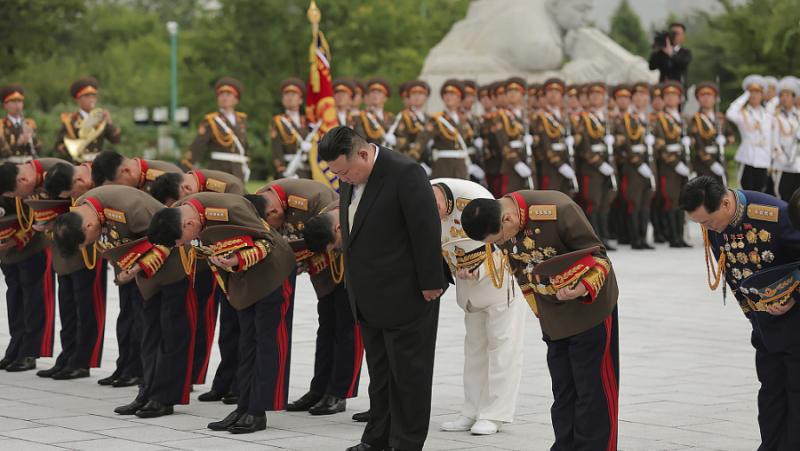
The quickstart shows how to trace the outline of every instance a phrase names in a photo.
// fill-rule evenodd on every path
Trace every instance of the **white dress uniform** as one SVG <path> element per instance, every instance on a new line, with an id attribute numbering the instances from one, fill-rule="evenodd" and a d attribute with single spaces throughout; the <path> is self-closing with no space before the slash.
<path id="1" fill-rule="evenodd" d="M 461 415 L 472 420 L 486 420 L 507 423 L 513 420 L 522 371 L 524 329 L 527 310 L 524 302 L 514 297 L 520 290 L 508 272 L 499 282 L 503 285 L 497 289 L 489 272 L 485 244 L 468 238 L 463 230 L 460 219 L 462 210 L 470 200 L 477 198 L 493 198 L 490 192 L 479 184 L 462 179 L 441 178 L 430 181 L 434 187 L 441 185 L 448 203 L 448 217 L 442 223 L 442 252 L 449 265 L 456 283 L 457 304 L 464 310 L 466 333 L 464 344 L 465 359 L 463 376 L 465 398 Z M 457 278 L 456 266 L 470 268 L 478 266 L 479 276 L 477 280 Z M 502 254 L 498 248 L 491 255 L 499 276 Z"/>
<path id="2" fill-rule="evenodd" d="M 778 176 L 776 183 L 778 195 L 787 202 L 796 188 L 800 187 L 800 112 L 797 108 L 785 109 L 778 107 L 774 114 L 772 143 L 773 147 L 773 166 Z M 793 93 L 795 98 L 800 97 L 800 84 L 794 79 L 786 77 L 778 84 L 778 95 L 785 90 Z"/>
<path id="3" fill-rule="evenodd" d="M 759 90 L 764 94 L 768 88 L 762 76 L 750 75 L 744 79 L 743 86 L 744 93 L 731 103 L 726 113 L 726 118 L 736 125 L 740 133 L 741 141 L 734 158 L 739 164 L 739 177 L 742 188 L 749 190 L 764 191 L 767 186 L 768 177 L 767 173 L 772 164 L 772 133 L 774 116 L 764 105 L 752 106 L 748 103 L 752 90 Z"/>

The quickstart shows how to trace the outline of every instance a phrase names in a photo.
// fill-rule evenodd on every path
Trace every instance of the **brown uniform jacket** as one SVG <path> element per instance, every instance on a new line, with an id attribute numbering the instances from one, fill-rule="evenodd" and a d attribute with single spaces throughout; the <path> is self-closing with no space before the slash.
<path id="1" fill-rule="evenodd" d="M 71 113 L 62 113 L 60 117 L 61 125 L 54 147 L 56 154 L 65 159 L 72 161 L 71 157 L 64 142 L 64 138 L 77 139 L 79 131 L 83 123 L 83 119 L 80 113 L 76 111 Z M 105 141 L 110 141 L 113 145 L 119 143 L 121 138 L 121 128 L 111 124 L 106 124 L 104 131 L 101 135 L 87 146 L 84 155 L 95 155 L 103 150 Z M 84 161 L 91 161 L 91 158 L 84 158 Z"/>
<path id="2" fill-rule="evenodd" d="M 244 185 L 241 179 L 228 173 L 221 171 L 206 169 L 198 169 L 189 172 L 197 179 L 200 192 L 215 192 L 220 193 L 235 194 L 243 196 L 246 192 Z"/>
<path id="3" fill-rule="evenodd" d="M 426 150 L 426 145 L 421 145 L 417 140 L 417 136 L 423 131 L 428 118 L 423 112 L 418 113 L 407 108 L 400 113 L 401 117 L 394 134 L 398 140 L 394 150 L 404 154 L 410 157 L 416 161 L 421 161 Z"/>
<path id="4" fill-rule="evenodd" d="M 139 184 L 137 188 L 149 194 L 152 185 L 157 178 L 165 173 L 184 173 L 177 165 L 169 162 L 158 160 L 148 160 L 136 158 L 140 166 L 141 174 Z"/>
<path id="5" fill-rule="evenodd" d="M 461 158 L 437 157 L 437 151 L 469 151 L 463 148 L 458 138 L 459 134 L 463 140 L 465 146 L 469 146 L 474 133 L 466 117 L 459 113 L 457 124 L 451 113 L 446 111 L 441 111 L 432 115 L 425 127 L 417 136 L 417 144 L 422 150 L 432 139 L 432 153 L 433 171 L 432 178 L 447 177 L 467 179 L 468 175 L 467 166 L 465 160 Z M 447 127 L 448 122 L 453 131 Z"/>
<path id="6" fill-rule="evenodd" d="M 638 168 L 642 163 L 649 164 L 650 160 L 645 142 L 645 137 L 647 133 L 647 128 L 646 124 L 641 122 L 638 115 L 630 112 L 626 112 L 616 118 L 614 127 L 615 139 L 615 152 L 622 165 L 622 170 L 623 174 L 631 175 L 637 172 Z"/>
<path id="7" fill-rule="evenodd" d="M 359 111 L 358 115 L 353 117 L 353 128 L 370 143 L 382 145 L 384 136 L 389 130 L 394 120 L 394 114 L 387 111 L 383 111 L 383 121 L 374 112 L 367 110 Z"/>
<path id="8" fill-rule="evenodd" d="M 580 128 L 581 139 L 578 148 L 580 173 L 584 176 L 592 174 L 599 174 L 598 168 L 605 162 L 615 164 L 610 159 L 608 154 L 607 147 L 604 142 L 604 137 L 606 133 L 606 121 L 602 119 L 592 112 L 585 112 L 581 115 Z"/>
<path id="9" fill-rule="evenodd" d="M 36 157 L 41 156 L 42 148 L 42 144 L 37 133 L 37 127 L 36 123 L 33 119 L 29 118 L 24 119 L 24 123 L 33 131 L 33 146 L 29 143 L 20 143 L 19 139 L 23 132 L 23 124 L 15 125 L 8 116 L 0 121 L 0 159 L 17 163 L 21 163 Z M 31 148 L 33 147 L 33 154 Z"/>
<path id="10" fill-rule="evenodd" d="M 301 142 L 310 132 L 309 125 L 306 118 L 300 114 L 300 124 L 295 124 L 288 114 L 280 114 L 274 116 L 270 125 L 270 133 L 272 154 L 273 168 L 277 177 L 284 172 L 296 153 L 299 151 Z M 301 166 L 298 168 L 297 175 L 302 178 L 310 178 L 311 176 L 307 155 L 302 158 Z"/>
<path id="11" fill-rule="evenodd" d="M 707 175 L 717 176 L 711 170 L 711 166 L 716 162 L 722 162 L 720 152 L 716 142 L 718 131 L 718 126 L 722 125 L 722 134 L 726 139 L 726 143 L 733 143 L 735 135 L 733 129 L 723 113 L 718 113 L 715 121 L 714 115 L 696 112 L 689 121 L 688 126 L 688 134 L 692 140 L 692 168 L 697 172 L 698 176 Z"/>
<path id="12" fill-rule="evenodd" d="M 678 148 L 673 146 L 681 146 L 682 130 L 683 123 L 676 120 L 671 114 L 664 112 L 660 112 L 657 116 L 653 125 L 653 133 L 656 139 L 655 147 L 655 151 L 658 164 L 659 174 L 663 171 L 671 171 L 685 156 L 682 148 L 678 151 L 669 150 Z"/>
<path id="13" fill-rule="evenodd" d="M 598 239 L 581 208 L 566 195 L 555 191 L 538 191 L 526 190 L 509 194 L 516 204 L 520 215 L 521 227 L 518 235 L 499 246 L 507 254 L 511 269 L 527 300 L 538 314 L 543 333 L 552 340 L 563 339 L 583 332 L 601 323 L 613 310 L 617 303 L 618 289 L 613 269 L 600 240 Z M 600 245 L 600 250 L 592 255 L 597 265 L 581 278 L 590 293 L 584 298 L 560 302 L 556 297 L 554 288 L 546 281 L 538 282 L 532 272 L 534 266 L 552 257 L 574 251 L 589 248 Z"/>
<path id="14" fill-rule="evenodd" d="M 213 159 L 213 152 L 227 153 L 236 155 L 240 155 L 233 136 L 224 132 L 224 128 L 219 125 L 217 118 L 227 126 L 228 130 L 232 131 L 243 147 L 246 157 L 250 155 L 247 137 L 247 114 L 240 112 L 235 112 L 236 124 L 231 124 L 222 112 L 213 112 L 205 115 L 198 128 L 198 133 L 191 145 L 185 163 L 188 167 L 197 162 L 204 163 L 208 169 L 218 170 L 232 174 L 242 179 L 244 175 L 241 163 Z"/>
<path id="15" fill-rule="evenodd" d="M 507 177 L 507 183 L 506 192 L 514 191 L 528 188 L 527 179 L 520 176 L 515 169 L 517 163 L 522 162 L 528 165 L 532 172 L 531 177 L 535 180 L 537 176 L 533 162 L 529 162 L 525 145 L 523 141 L 525 133 L 525 126 L 522 118 L 517 117 L 515 113 L 508 109 L 500 109 L 498 113 L 498 117 L 493 129 L 502 158 L 502 163 L 500 169 L 501 174 Z M 535 147 L 535 142 L 531 148 Z"/>
<path id="16" fill-rule="evenodd" d="M 539 157 L 541 164 L 541 181 L 543 185 L 546 181 L 546 186 L 539 186 L 540 189 L 550 189 L 565 192 L 571 190 L 572 181 L 564 178 L 558 169 L 564 164 L 571 165 L 568 149 L 564 141 L 567 135 L 567 129 L 572 125 L 567 123 L 569 119 L 566 113 L 562 113 L 561 119 L 548 109 L 543 109 L 535 119 L 533 129 L 538 141 Z"/>

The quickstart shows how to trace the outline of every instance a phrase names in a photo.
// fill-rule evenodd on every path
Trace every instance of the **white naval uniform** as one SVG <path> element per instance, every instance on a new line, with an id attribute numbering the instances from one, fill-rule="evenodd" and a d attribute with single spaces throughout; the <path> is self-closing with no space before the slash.
<path id="1" fill-rule="evenodd" d="M 774 117 L 762 106 L 754 108 L 747 103 L 750 93 L 746 92 L 731 103 L 726 113 L 726 117 L 737 126 L 741 137 L 741 143 L 735 155 L 735 160 L 741 164 L 762 169 L 769 168 L 771 163 L 772 135 L 772 125 Z"/>
<path id="2" fill-rule="evenodd" d="M 475 280 L 460 280 L 453 270 L 456 285 L 457 304 L 465 311 L 465 322 L 466 334 L 464 344 L 465 357 L 463 378 L 465 398 L 461 415 L 474 420 L 490 420 L 507 423 L 513 420 L 522 372 L 524 330 L 527 311 L 525 302 L 515 298 L 513 293 L 521 293 L 514 280 L 506 270 L 503 286 L 499 289 L 494 286 L 485 261 L 479 268 L 479 278 Z M 446 184 L 452 193 L 452 211 L 442 223 L 442 251 L 452 271 L 457 260 L 456 253 L 474 251 L 487 245 L 467 238 L 460 221 L 461 212 L 468 201 L 477 198 L 493 198 L 490 192 L 479 184 L 462 179 L 441 178 L 430 181 L 432 185 Z M 498 249 L 492 254 L 496 267 L 499 271 L 502 254 Z"/>
<path id="3" fill-rule="evenodd" d="M 800 111 L 796 108 L 786 111 L 779 108 L 775 115 L 773 126 L 773 166 L 776 170 L 775 177 L 776 194 L 788 202 L 790 194 L 800 187 L 800 131 Z"/>

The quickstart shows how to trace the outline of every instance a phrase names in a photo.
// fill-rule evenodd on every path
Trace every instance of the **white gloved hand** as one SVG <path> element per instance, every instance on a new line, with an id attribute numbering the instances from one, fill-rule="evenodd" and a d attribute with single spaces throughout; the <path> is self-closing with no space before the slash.
<path id="1" fill-rule="evenodd" d="M 687 165 L 683 162 L 679 162 L 675 167 L 674 169 L 676 173 L 684 177 L 688 177 L 690 173 L 690 171 Z"/>
<path id="2" fill-rule="evenodd" d="M 484 143 L 484 142 L 483 138 L 479 137 L 477 137 L 473 139 L 473 144 L 476 149 L 479 150 L 483 149 Z"/>
<path id="3" fill-rule="evenodd" d="M 574 136 L 570 135 L 565 138 L 565 144 L 567 147 L 571 147 L 574 146 L 575 142 L 575 140 Z"/>
<path id="4" fill-rule="evenodd" d="M 643 177 L 648 179 L 654 175 L 652 169 L 649 164 L 643 163 L 642 162 L 637 169 L 638 173 Z"/>
<path id="5" fill-rule="evenodd" d="M 681 143 L 684 147 L 688 147 L 691 146 L 691 138 L 688 136 L 683 136 L 681 139 Z"/>
<path id="6" fill-rule="evenodd" d="M 722 177 L 723 176 L 725 172 L 724 168 L 721 163 L 717 162 L 714 162 L 711 166 L 710 168 L 713 173 L 720 177 Z"/>
<path id="7" fill-rule="evenodd" d="M 476 164 L 472 163 L 469 167 L 469 174 L 473 177 L 479 180 L 484 180 L 485 178 L 485 173 L 483 169 L 479 166 Z"/>
<path id="8" fill-rule="evenodd" d="M 645 136 L 645 144 L 648 146 L 652 146 L 654 145 L 656 140 L 654 135 L 650 133 Z"/>
<path id="9" fill-rule="evenodd" d="M 609 163 L 605 162 L 603 162 L 598 168 L 598 169 L 602 174 L 606 176 L 610 176 L 614 174 L 614 168 Z"/>
<path id="10" fill-rule="evenodd" d="M 723 135 L 717 135 L 715 139 L 715 142 L 718 146 L 723 147 L 727 144 L 727 140 L 725 136 Z"/>
<path id="11" fill-rule="evenodd" d="M 533 145 L 534 139 L 533 141 L 533 136 L 529 134 L 527 134 L 523 137 L 523 141 L 527 147 L 528 146 Z"/>
<path id="12" fill-rule="evenodd" d="M 426 163 L 422 162 L 421 161 L 420 165 L 425 171 L 428 177 L 430 177 L 432 174 L 432 170 Z"/>
<path id="13" fill-rule="evenodd" d="M 388 133 L 384 135 L 384 140 L 388 146 L 392 147 L 396 145 L 397 141 L 396 135 L 392 133 Z"/>
<path id="14" fill-rule="evenodd" d="M 604 136 L 603 140 L 604 142 L 607 146 L 612 147 L 614 144 L 614 136 L 609 134 L 608 134 Z"/>
<path id="15" fill-rule="evenodd" d="M 569 165 L 565 163 L 558 168 L 558 172 L 564 177 L 571 180 L 576 175 L 574 169 Z"/>
<path id="16" fill-rule="evenodd" d="M 519 176 L 523 178 L 527 178 L 531 176 L 532 172 L 529 166 L 523 162 L 521 161 L 517 163 L 516 163 L 514 167 L 515 170 Z"/>
<path id="17" fill-rule="evenodd" d="M 304 152 L 308 152 L 310 151 L 312 146 L 310 142 L 304 141 L 302 141 L 300 145 L 301 150 Z"/>

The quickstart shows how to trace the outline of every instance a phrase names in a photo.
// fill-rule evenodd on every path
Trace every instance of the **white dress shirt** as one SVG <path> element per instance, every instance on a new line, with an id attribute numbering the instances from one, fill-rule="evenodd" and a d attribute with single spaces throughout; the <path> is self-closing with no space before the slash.
<path id="1" fill-rule="evenodd" d="M 362 184 L 353 185 L 352 195 L 350 204 L 348 210 L 348 221 L 349 231 L 352 231 L 353 224 L 355 215 L 357 211 L 362 196 L 366 186 L 366 182 Z M 373 171 L 374 169 L 374 164 L 377 159 L 379 152 L 379 147 L 372 143 L 371 145 L 375 151 L 373 162 Z"/>

